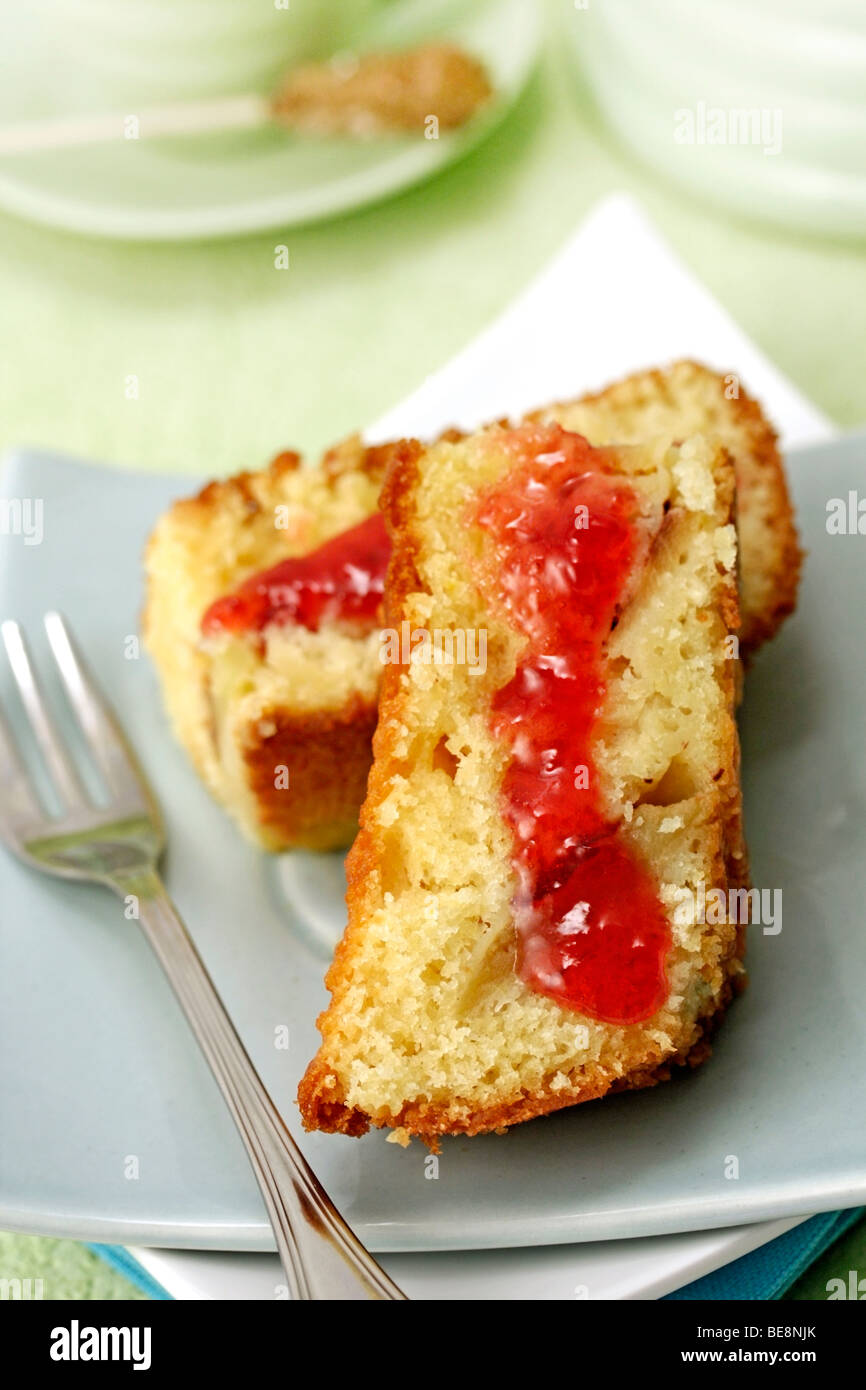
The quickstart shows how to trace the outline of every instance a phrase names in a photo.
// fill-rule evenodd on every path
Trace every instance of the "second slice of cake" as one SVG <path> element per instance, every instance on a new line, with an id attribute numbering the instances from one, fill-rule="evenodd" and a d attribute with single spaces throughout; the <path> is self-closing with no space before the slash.
<path id="1" fill-rule="evenodd" d="M 734 709 L 738 615 L 733 463 L 722 447 L 697 436 L 680 444 L 597 449 L 558 425 L 539 423 L 438 444 L 391 467 L 382 501 L 394 549 L 386 589 L 386 642 L 390 642 L 362 828 L 349 859 L 349 923 L 327 979 L 333 998 L 320 1020 L 323 1042 L 303 1081 L 299 1099 L 307 1127 L 357 1134 L 376 1124 L 426 1138 L 495 1129 L 623 1087 L 645 1086 L 666 1076 L 671 1063 L 702 1058 L 707 1029 L 724 1011 L 741 968 L 742 930 L 728 920 L 708 923 L 696 907 L 712 887 L 726 893 L 747 883 Z"/>
<path id="2" fill-rule="evenodd" d="M 376 505 L 387 461 L 412 447 L 402 442 L 371 449 L 352 438 L 326 455 L 318 467 L 303 467 L 297 454 L 279 455 L 266 470 L 211 483 L 195 496 L 175 503 L 159 522 L 146 548 L 147 592 L 143 626 L 147 645 L 160 673 L 167 710 L 176 733 L 214 796 L 230 810 L 247 834 L 269 850 L 301 846 L 321 850 L 346 844 L 353 836 L 366 783 L 379 689 L 378 621 L 389 543 Z"/>

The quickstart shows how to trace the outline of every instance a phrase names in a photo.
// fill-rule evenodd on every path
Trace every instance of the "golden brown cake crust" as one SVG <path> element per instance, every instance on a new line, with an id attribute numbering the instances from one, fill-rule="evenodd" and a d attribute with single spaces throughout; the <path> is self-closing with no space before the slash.
<path id="1" fill-rule="evenodd" d="M 323 1042 L 300 1084 L 298 1098 L 305 1128 L 359 1136 L 372 1126 L 393 1128 L 402 1143 L 415 1134 L 436 1151 L 440 1136 L 504 1130 L 511 1125 L 620 1090 L 647 1088 L 669 1078 L 676 1066 L 698 1066 L 710 1053 L 709 1039 L 745 978 L 742 962 L 745 945 L 745 925 L 727 924 L 718 927 L 722 943 L 718 957 L 704 966 L 708 992 L 705 1005 L 693 1022 L 683 1021 L 672 1052 L 643 1044 L 618 1056 L 616 1069 L 601 1064 L 576 1067 L 568 1085 L 542 1086 L 530 1093 L 521 1092 L 492 1106 L 469 1105 L 458 1096 L 442 1104 L 411 1101 L 395 1113 L 372 1115 L 346 1104 L 340 1078 L 326 1056 L 334 1018 L 350 986 L 373 900 L 371 888 L 382 868 L 382 838 L 376 815 L 402 765 L 397 746 L 403 696 L 399 665 L 385 666 L 379 720 L 374 740 L 374 757 L 357 837 L 347 859 L 348 925 L 325 979 L 333 1001 L 317 1020 Z M 386 586 L 386 625 L 396 628 L 402 620 L 407 597 L 425 589 L 416 564 L 419 543 L 415 529 L 414 500 L 419 474 L 417 458 L 403 458 L 389 467 L 380 502 L 395 545 Z M 714 838 L 713 861 L 706 881 L 730 888 L 749 887 L 748 861 L 743 838 L 738 739 L 733 719 L 729 725 L 715 809 L 709 810 Z M 720 608 L 727 627 L 735 632 L 740 618 L 736 581 L 731 574 L 724 583 Z M 725 694 L 729 711 L 734 709 L 739 663 L 730 661 L 725 677 Z M 733 515 L 733 477 L 722 501 L 730 520 Z"/>
<path id="2" fill-rule="evenodd" d="M 265 511 L 270 516 L 279 497 L 279 482 L 286 476 L 301 473 L 305 466 L 301 454 L 292 450 L 283 450 L 275 455 L 265 469 L 243 470 L 226 478 L 211 480 L 205 484 L 192 496 L 175 500 L 169 513 L 189 520 L 193 525 L 204 527 L 228 508 L 237 509 L 238 515 L 248 519 Z M 397 441 L 375 446 L 365 446 L 358 435 L 351 435 L 326 451 L 318 465 L 324 477 L 331 483 L 347 473 L 360 473 L 378 482 L 382 480 L 395 450 L 399 450 L 405 441 Z M 147 551 L 156 543 L 156 532 L 148 539 Z"/>
<path id="3" fill-rule="evenodd" d="M 357 827 L 357 808 L 363 801 L 370 762 L 372 740 L 377 720 L 377 704 L 355 695 L 338 711 L 321 710 L 295 714 L 285 705 L 277 706 L 263 717 L 261 724 L 249 728 L 243 751 L 249 789 L 256 802 L 259 834 L 276 848 L 287 845 L 319 850 L 338 848 L 351 841 Z M 275 785 L 275 767 L 290 769 L 291 797 Z"/>
<path id="4" fill-rule="evenodd" d="M 746 987 L 745 971 L 733 971 L 721 989 L 715 1008 L 700 1019 L 676 1053 L 655 1064 L 649 1063 L 616 1077 L 600 1066 L 571 1090 L 541 1090 L 532 1095 L 516 1096 L 512 1102 L 481 1110 L 455 1113 L 454 1106 L 407 1105 L 396 1115 L 376 1122 L 378 1128 L 389 1127 L 405 1136 L 419 1136 L 432 1152 L 439 1152 L 442 1136 L 460 1134 L 470 1137 L 480 1133 L 503 1132 L 513 1125 L 620 1092 L 647 1089 L 672 1079 L 680 1068 L 694 1069 L 708 1060 L 712 1053 L 712 1039 L 734 997 Z M 318 1057 L 311 1062 L 300 1085 L 298 1099 L 306 1128 L 358 1138 L 371 1128 L 370 1116 L 333 1098 L 338 1091 L 333 1074 Z M 742 944 L 731 961 L 742 959 Z"/>

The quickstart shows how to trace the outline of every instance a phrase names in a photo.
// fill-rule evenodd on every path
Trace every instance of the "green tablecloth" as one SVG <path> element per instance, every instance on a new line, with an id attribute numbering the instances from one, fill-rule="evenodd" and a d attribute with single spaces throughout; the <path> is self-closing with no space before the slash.
<path id="1" fill-rule="evenodd" d="M 675 249 L 751 336 L 812 400 L 843 426 L 864 420 L 866 249 L 785 237 L 775 230 L 726 221 L 650 177 L 614 146 L 586 107 L 569 63 L 551 46 L 539 73 L 507 121 L 484 147 L 434 181 L 380 206 L 320 226 L 220 243 L 179 245 L 123 245 L 78 238 L 0 217 L 0 445 L 43 445 L 131 466 L 205 473 L 259 466 L 280 446 L 316 448 L 378 416 L 475 335 L 539 269 L 601 195 L 623 187 L 638 196 Z M 141 1296 L 86 1249 L 70 1243 L 0 1235 L 0 1276 L 45 1277 L 48 1297 L 127 1298 Z M 827 1278 L 866 1266 L 866 1233 L 862 1224 L 821 1260 L 789 1297 L 824 1298 Z M 283 240 L 290 246 L 291 269 L 275 269 L 274 246 Z M 138 399 L 129 399 L 125 387 L 130 376 L 138 378 Z"/>
<path id="2" fill-rule="evenodd" d="M 624 187 L 639 197 L 673 246 L 746 330 L 807 395 L 842 425 L 864 419 L 863 373 L 866 359 L 861 307 L 866 300 L 866 254 L 862 249 L 785 238 L 776 231 L 725 221 L 649 176 L 615 148 L 583 105 L 565 55 L 551 54 L 518 107 L 488 143 L 437 179 L 387 203 L 320 226 L 220 243 L 181 245 L 121 245 L 61 234 L 0 217 L 0 305 L 2 309 L 0 443 L 42 444 L 140 467 L 217 472 L 260 463 L 279 445 L 318 446 L 373 419 L 474 336 L 538 270 L 601 194 Z M 291 269 L 274 269 L 274 245 L 285 240 L 291 249 Z M 139 379 L 139 400 L 125 399 L 125 379 Z"/>

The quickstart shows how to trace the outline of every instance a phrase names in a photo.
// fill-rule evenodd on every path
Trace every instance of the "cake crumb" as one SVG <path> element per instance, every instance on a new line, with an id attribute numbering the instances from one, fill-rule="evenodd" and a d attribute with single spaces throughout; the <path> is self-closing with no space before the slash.
<path id="1" fill-rule="evenodd" d="M 404 1148 L 409 1147 L 411 1142 L 411 1135 L 409 1131 L 404 1128 L 400 1127 L 388 1134 L 386 1138 L 386 1143 L 396 1144 Z"/>

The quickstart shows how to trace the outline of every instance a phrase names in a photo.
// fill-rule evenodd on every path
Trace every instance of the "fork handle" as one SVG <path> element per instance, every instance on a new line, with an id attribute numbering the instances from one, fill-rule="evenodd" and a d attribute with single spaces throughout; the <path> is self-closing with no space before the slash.
<path id="1" fill-rule="evenodd" d="M 234 1118 L 264 1198 L 288 1284 L 290 1298 L 297 1300 L 402 1300 L 406 1298 L 359 1241 L 327 1196 L 290 1134 L 247 1053 L 184 924 L 154 869 L 136 878 L 140 925 L 161 963 Z M 130 892 L 130 880 L 117 878 L 111 884 L 122 896 Z"/>

